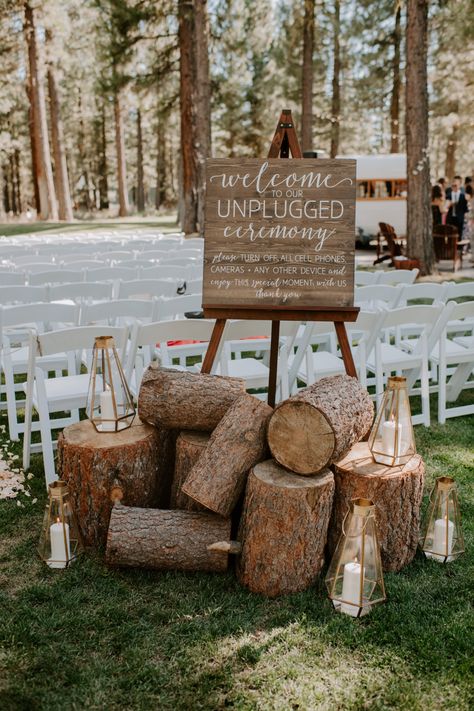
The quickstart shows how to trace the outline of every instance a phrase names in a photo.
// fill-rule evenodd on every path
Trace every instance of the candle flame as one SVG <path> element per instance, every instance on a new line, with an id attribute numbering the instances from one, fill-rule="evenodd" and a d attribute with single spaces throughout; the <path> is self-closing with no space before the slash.
<path id="1" fill-rule="evenodd" d="M 57 523 L 61 523 L 60 517 L 57 517 L 56 521 Z"/>
<path id="2" fill-rule="evenodd" d="M 354 563 L 358 563 L 358 561 L 357 556 L 355 556 L 353 561 Z"/>

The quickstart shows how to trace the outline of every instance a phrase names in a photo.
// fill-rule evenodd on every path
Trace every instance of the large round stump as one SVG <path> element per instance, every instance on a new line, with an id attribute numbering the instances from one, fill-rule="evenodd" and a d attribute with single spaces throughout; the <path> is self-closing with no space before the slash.
<path id="1" fill-rule="evenodd" d="M 411 562 L 415 555 L 419 536 L 420 508 L 423 493 L 424 475 L 424 463 L 420 456 L 415 454 L 405 466 L 390 467 L 374 462 L 367 443 L 362 441 L 353 447 L 345 458 L 333 465 L 336 487 L 332 517 L 328 537 L 328 546 L 331 556 L 334 551 L 341 533 L 342 522 L 349 508 L 351 500 L 355 498 L 364 498 L 372 500 L 376 505 L 376 517 L 383 569 L 387 571 L 398 571 Z"/>
<path id="2" fill-rule="evenodd" d="M 89 419 L 65 428 L 58 438 L 58 476 L 68 483 L 85 545 L 105 545 L 112 505 L 112 489 L 121 489 L 123 504 L 148 507 L 167 505 L 172 471 L 172 446 L 170 433 L 140 422 L 136 417 L 130 428 L 116 433 L 97 433 Z"/>
<path id="3" fill-rule="evenodd" d="M 276 461 L 289 470 L 304 475 L 309 475 L 319 472 L 345 455 L 353 445 L 365 436 L 372 424 L 374 408 L 367 390 L 360 385 L 356 378 L 345 375 L 337 375 L 323 378 L 278 405 L 275 409 L 268 426 L 268 443 L 272 454 Z"/>
<path id="4" fill-rule="evenodd" d="M 314 583 L 323 565 L 325 547 L 334 491 L 334 477 L 329 469 L 312 478 L 304 477 L 290 473 L 271 459 L 256 465 L 249 473 L 242 517 L 238 537 L 242 544 L 241 554 L 237 563 L 237 574 L 239 581 L 253 592 L 272 597 L 304 590 Z"/>
<path id="5" fill-rule="evenodd" d="M 176 442 L 176 449 L 174 473 L 171 488 L 170 508 L 174 508 L 193 511 L 209 511 L 207 509 L 182 491 L 182 487 L 189 473 L 207 447 L 210 437 L 209 433 L 199 432 L 184 430 L 178 436 Z"/>

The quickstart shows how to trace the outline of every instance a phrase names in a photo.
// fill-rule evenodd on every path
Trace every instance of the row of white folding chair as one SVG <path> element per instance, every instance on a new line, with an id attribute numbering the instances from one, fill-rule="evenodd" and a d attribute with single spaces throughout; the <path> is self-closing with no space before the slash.
<path id="1" fill-rule="evenodd" d="M 398 269 L 384 271 L 380 270 L 373 271 L 367 270 L 355 270 L 355 284 L 358 286 L 367 286 L 377 284 L 393 285 L 394 284 L 405 283 L 409 284 L 414 283 L 419 273 L 419 269 L 415 268 L 410 270 L 396 270 Z"/>

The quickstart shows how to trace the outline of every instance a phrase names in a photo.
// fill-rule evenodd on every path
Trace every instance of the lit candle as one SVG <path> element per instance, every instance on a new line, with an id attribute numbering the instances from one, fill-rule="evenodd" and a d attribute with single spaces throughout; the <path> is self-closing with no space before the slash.
<path id="1" fill-rule="evenodd" d="M 393 420 L 383 422 L 382 433 L 382 449 L 383 453 L 389 456 L 399 457 L 403 454 L 402 447 L 402 423 L 397 423 Z M 395 453 L 395 441 L 397 437 L 397 450 Z"/>
<path id="2" fill-rule="evenodd" d="M 61 523 L 59 517 L 56 523 L 53 523 L 50 527 L 51 557 L 47 562 L 48 566 L 52 568 L 65 568 L 71 557 L 70 549 L 69 530 L 69 525 L 66 523 Z"/>
<path id="3" fill-rule="evenodd" d="M 361 604 L 361 582 L 363 586 L 363 579 L 365 574 L 365 570 L 355 559 L 353 562 L 347 563 L 344 567 L 342 595 L 342 600 L 347 601 L 341 603 L 341 611 L 355 617 L 358 615 Z M 353 604 L 346 604 L 348 603 L 355 603 Z"/>
<path id="4" fill-rule="evenodd" d="M 106 389 L 100 393 L 100 414 L 102 421 L 101 431 L 115 431 L 115 416 L 112 395 L 110 388 L 106 385 Z M 104 422 L 104 420 L 114 420 L 109 422 Z"/>
<path id="5" fill-rule="evenodd" d="M 432 553 L 438 555 L 431 555 L 430 557 L 440 562 L 444 562 L 442 557 L 446 557 L 446 562 L 452 560 L 451 552 L 453 547 L 454 529 L 454 524 L 446 517 L 441 519 L 436 519 L 434 527 L 434 535 Z"/>

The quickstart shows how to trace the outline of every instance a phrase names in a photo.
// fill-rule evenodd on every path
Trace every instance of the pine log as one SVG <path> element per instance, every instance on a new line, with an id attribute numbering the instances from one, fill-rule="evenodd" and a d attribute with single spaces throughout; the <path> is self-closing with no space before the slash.
<path id="1" fill-rule="evenodd" d="M 252 469 L 249 475 L 238 537 L 242 544 L 241 554 L 237 561 L 237 574 L 239 581 L 253 592 L 272 597 L 304 590 L 314 583 L 324 562 L 324 551 L 334 492 L 334 476 L 328 468 L 316 476 L 309 478 L 290 473 L 271 459 L 259 464 Z"/>
<path id="2" fill-rule="evenodd" d="M 245 384 L 243 380 L 228 377 L 182 371 L 160 367 L 152 364 L 144 374 L 140 388 L 138 400 L 138 412 L 141 419 L 154 425 L 167 429 L 206 431 L 212 431 L 217 425 L 233 402 L 245 392 Z"/>
<path id="3" fill-rule="evenodd" d="M 323 378 L 277 406 L 270 420 L 268 431 L 268 441 L 272 455 L 278 463 L 291 471 L 304 475 L 310 475 L 318 472 L 341 458 L 350 450 L 351 446 L 362 439 L 371 427 L 374 411 L 373 404 L 365 388 L 361 387 L 357 380 L 344 374 Z"/>
<path id="4" fill-rule="evenodd" d="M 176 444 L 175 465 L 171 491 L 170 508 L 175 509 L 198 511 L 206 511 L 206 508 L 188 496 L 182 491 L 182 487 L 187 477 L 191 470 L 205 450 L 209 441 L 209 433 L 186 431 L 182 431 L 177 438 Z"/>
<path id="5" fill-rule="evenodd" d="M 211 544 L 230 540 L 230 521 L 214 514 L 198 512 L 136 508 L 116 504 L 112 511 L 107 539 L 106 560 L 109 564 L 124 567 L 142 567 L 163 570 L 176 570 L 222 572 L 226 570 L 228 561 L 228 554 L 219 550 L 208 550 Z"/>
<path id="6" fill-rule="evenodd" d="M 268 420 L 273 410 L 267 404 L 255 397 L 246 393 L 239 398 L 229 409 L 213 432 L 203 453 L 190 472 L 182 488 L 183 492 L 207 508 L 225 517 L 229 517 L 244 489 L 249 469 L 264 458 L 266 454 L 266 432 Z"/>
<path id="7" fill-rule="evenodd" d="M 364 498 L 372 500 L 376 505 L 376 519 L 383 567 L 385 571 L 398 571 L 411 562 L 415 555 L 418 541 L 420 518 L 420 506 L 422 500 L 425 468 L 422 458 L 415 454 L 405 466 L 390 467 L 374 462 L 367 443 L 362 442 L 355 445 L 344 459 L 334 464 L 335 483 L 336 487 L 333 510 L 328 539 L 328 550 L 332 556 L 341 533 L 342 523 L 350 505 L 351 499 Z"/>
<path id="8" fill-rule="evenodd" d="M 105 544 L 110 515 L 113 504 L 111 496 L 114 489 L 122 491 L 122 501 L 128 505 L 141 506 L 166 506 L 172 474 L 173 438 L 169 432 L 143 424 L 136 418 L 131 427 L 116 433 L 98 433 L 88 419 L 65 428 L 58 438 L 58 476 L 69 484 L 70 492 L 84 543 L 93 546 Z"/>

